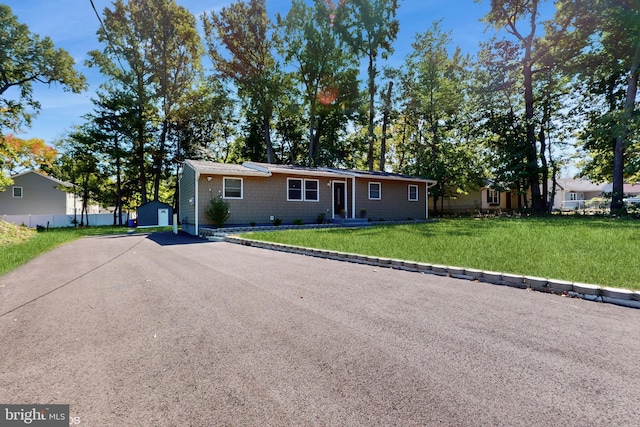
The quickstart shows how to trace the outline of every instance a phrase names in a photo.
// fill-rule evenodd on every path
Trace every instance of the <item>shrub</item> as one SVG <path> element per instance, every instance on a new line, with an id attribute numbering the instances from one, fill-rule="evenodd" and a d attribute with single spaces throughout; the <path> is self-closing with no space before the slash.
<path id="1" fill-rule="evenodd" d="M 282 220 L 279 218 L 275 218 L 272 222 L 274 226 L 280 226 L 282 224 Z"/>
<path id="2" fill-rule="evenodd" d="M 300 219 L 296 219 L 293 221 L 293 225 L 303 225 L 303 221 Z"/>
<path id="3" fill-rule="evenodd" d="M 325 213 L 320 213 L 317 215 L 316 222 L 319 224 L 323 224 L 325 222 L 326 218 L 326 217 Z"/>
<path id="4" fill-rule="evenodd" d="M 216 226 L 221 227 L 228 219 L 230 215 L 229 206 L 227 202 L 223 200 L 221 196 L 217 196 L 210 201 L 210 205 L 206 212 L 206 217 L 213 222 Z"/>

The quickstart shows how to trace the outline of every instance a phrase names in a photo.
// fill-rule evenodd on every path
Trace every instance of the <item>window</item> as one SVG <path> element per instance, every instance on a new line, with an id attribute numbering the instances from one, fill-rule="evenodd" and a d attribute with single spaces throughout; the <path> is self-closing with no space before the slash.
<path id="1" fill-rule="evenodd" d="M 569 194 L 569 200 L 571 201 L 575 201 L 579 200 L 578 193 L 572 192 L 570 193 Z"/>
<path id="2" fill-rule="evenodd" d="M 19 187 L 16 186 L 12 187 L 12 196 L 15 198 L 22 198 L 23 196 L 23 187 Z"/>
<path id="3" fill-rule="evenodd" d="M 319 181 L 310 179 L 308 180 L 289 178 L 287 180 L 287 201 L 319 201 Z"/>
<path id="4" fill-rule="evenodd" d="M 223 198 L 228 199 L 243 199 L 243 182 L 242 178 L 227 178 L 223 178 L 224 183 L 223 194 Z"/>
<path id="5" fill-rule="evenodd" d="M 496 190 L 492 189 L 488 189 L 487 196 L 487 202 L 491 205 L 499 205 L 500 203 L 500 192 Z"/>
<path id="6" fill-rule="evenodd" d="M 295 179 L 287 178 L 288 188 L 288 193 L 287 200 L 303 200 L 302 191 L 302 187 L 303 179 Z"/>
<path id="7" fill-rule="evenodd" d="M 319 180 L 305 180 L 305 201 L 319 201 Z"/>
<path id="8" fill-rule="evenodd" d="M 418 186 L 416 185 L 409 185 L 408 188 L 408 200 L 411 201 L 418 201 Z"/>
<path id="9" fill-rule="evenodd" d="M 369 185 L 369 199 L 374 200 L 380 200 L 381 198 L 381 184 L 377 182 L 370 182 Z"/>

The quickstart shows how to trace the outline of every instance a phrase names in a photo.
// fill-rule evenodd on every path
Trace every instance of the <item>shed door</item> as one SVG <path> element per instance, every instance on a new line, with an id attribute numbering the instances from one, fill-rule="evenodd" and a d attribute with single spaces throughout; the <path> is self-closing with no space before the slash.
<path id="1" fill-rule="evenodd" d="M 158 226 L 168 226 L 169 224 L 169 210 L 165 208 L 161 208 L 163 209 L 158 209 Z"/>

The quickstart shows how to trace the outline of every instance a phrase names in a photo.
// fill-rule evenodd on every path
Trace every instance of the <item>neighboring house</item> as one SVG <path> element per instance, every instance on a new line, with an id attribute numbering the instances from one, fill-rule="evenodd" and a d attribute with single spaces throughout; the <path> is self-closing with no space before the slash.
<path id="1" fill-rule="evenodd" d="M 152 201 L 138 207 L 137 212 L 137 226 L 166 226 L 173 225 L 173 208 L 168 204 L 157 201 Z"/>
<path id="2" fill-rule="evenodd" d="M 0 193 L 0 215 L 38 215 L 42 214 L 51 215 L 59 214 L 64 215 L 70 215 L 81 212 L 82 200 L 70 191 L 63 191 L 62 188 L 71 189 L 73 185 L 35 171 L 28 171 L 12 176 L 13 184 Z"/>
<path id="3" fill-rule="evenodd" d="M 246 162 L 241 165 L 188 160 L 183 163 L 183 168 L 179 183 L 180 222 L 183 231 L 196 235 L 201 227 L 210 227 L 212 222 L 207 219 L 206 213 L 210 200 L 220 195 L 229 205 L 230 213 L 227 225 L 252 224 L 269 224 L 277 219 L 286 224 L 295 222 L 314 223 L 321 219 L 356 218 L 363 216 L 373 220 L 399 220 L 428 218 L 428 188 L 434 185 L 435 181 L 391 173 L 325 168 L 313 168 Z"/>
<path id="4" fill-rule="evenodd" d="M 476 191 L 472 191 L 466 194 L 458 194 L 454 196 L 445 197 L 442 206 L 443 213 L 466 213 L 496 211 L 509 211 L 518 208 L 518 202 L 517 195 L 509 191 L 501 191 L 494 189 L 488 185 Z"/>
<path id="5" fill-rule="evenodd" d="M 640 183 L 631 184 L 626 182 L 623 186 L 623 193 L 624 197 L 635 197 L 640 196 Z M 609 196 L 613 191 L 613 184 L 605 184 L 602 188 L 603 193 Z"/>
<path id="6" fill-rule="evenodd" d="M 558 209 L 563 211 L 589 208 L 596 207 L 600 204 L 600 200 L 603 196 L 604 189 L 604 185 L 595 184 L 585 179 L 557 179 L 556 182 L 557 183 L 555 196 L 553 200 L 553 209 Z M 551 197 L 552 186 L 552 182 L 549 182 L 549 191 Z"/>

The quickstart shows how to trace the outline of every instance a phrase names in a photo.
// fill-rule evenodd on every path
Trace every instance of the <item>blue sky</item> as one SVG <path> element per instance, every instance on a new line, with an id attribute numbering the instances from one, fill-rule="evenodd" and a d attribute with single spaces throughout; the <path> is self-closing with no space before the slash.
<path id="1" fill-rule="evenodd" d="M 90 50 L 102 50 L 103 46 L 97 41 L 96 34 L 99 24 L 89 0 L 57 0 L 53 1 L 31 0 L 6 0 L 2 3 L 9 5 L 20 22 L 27 25 L 32 33 L 51 37 L 56 47 L 67 50 L 76 61 L 76 68 L 86 76 L 90 85 L 89 90 L 81 94 L 65 93 L 60 86 L 36 85 L 35 95 L 43 107 L 33 121 L 31 128 L 25 128 L 23 133 L 16 135 L 21 138 L 40 138 L 49 144 L 62 137 L 75 126 L 83 123 L 82 116 L 93 111 L 91 99 L 104 78 L 96 70 L 85 67 L 84 62 Z M 400 23 L 400 32 L 394 45 L 395 51 L 390 60 L 395 64 L 402 62 L 409 52 L 416 34 L 426 31 L 434 21 L 442 19 L 442 29 L 452 31 L 453 44 L 461 47 L 463 51 L 473 54 L 477 52 L 479 41 L 488 35 L 484 33 L 485 25 L 479 20 L 488 12 L 490 1 L 484 0 L 479 4 L 472 0 L 401 0 L 398 15 Z M 233 2 L 228 0 L 177 0 L 178 4 L 184 6 L 198 17 L 204 12 L 216 10 Z M 268 14 L 273 17 L 277 13 L 286 14 L 291 4 L 291 0 L 266 0 Z M 94 4 L 101 15 L 105 7 L 112 7 L 111 0 L 94 0 Z"/>

